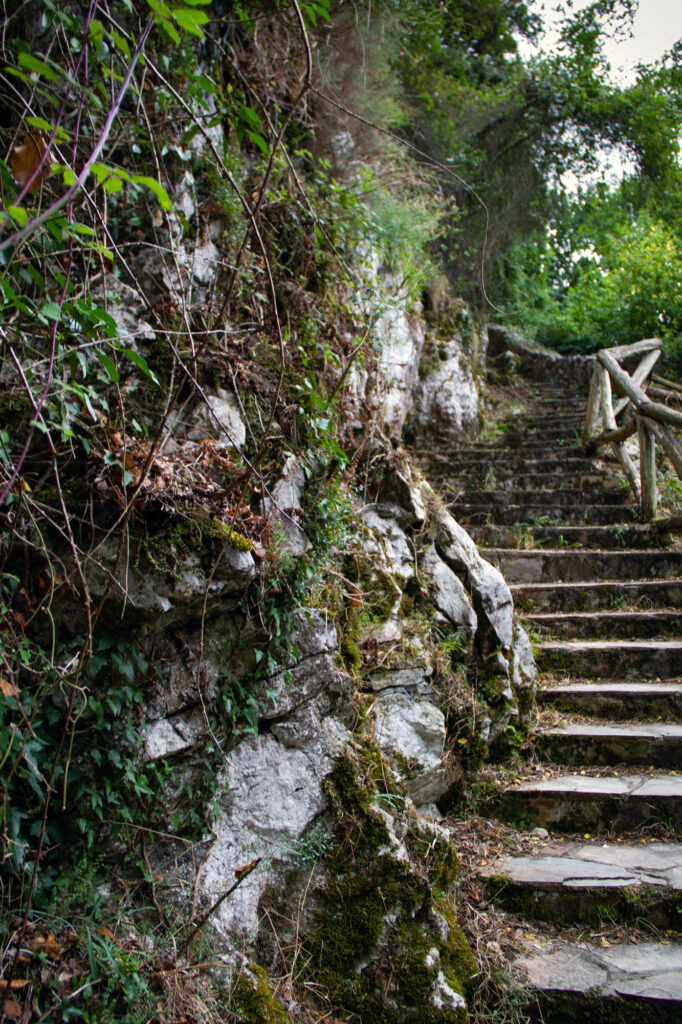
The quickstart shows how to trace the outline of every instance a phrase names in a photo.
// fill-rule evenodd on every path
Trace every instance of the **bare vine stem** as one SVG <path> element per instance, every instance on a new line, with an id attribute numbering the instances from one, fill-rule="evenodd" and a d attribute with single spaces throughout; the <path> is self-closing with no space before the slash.
<path id="1" fill-rule="evenodd" d="M 82 188 L 90 172 L 92 165 L 96 162 L 106 143 L 119 109 L 132 79 L 134 71 L 154 22 L 151 18 L 144 27 L 137 46 L 131 57 L 129 66 L 113 103 L 106 118 L 98 139 L 75 182 L 67 189 L 65 193 L 44 211 L 12 235 L 0 242 L 0 252 L 26 238 L 73 200 Z M 22 451 L 0 496 L 0 507 L 4 504 L 26 458 L 36 426 L 31 426 Z M 59 320 L 55 320 L 52 329 L 47 377 L 43 390 L 37 403 L 37 414 L 41 410 L 51 386 L 56 348 L 56 338 Z M 60 309 L 67 292 L 64 287 L 60 303 Z"/>
<path id="2" fill-rule="evenodd" d="M 296 109 L 311 88 L 312 70 L 312 52 L 306 26 L 297 0 L 292 0 L 293 5 L 298 19 L 306 54 L 306 70 L 301 88 L 291 104 L 283 121 L 272 149 L 264 177 L 258 195 L 251 219 L 251 224 L 254 225 L 259 214 L 270 179 L 276 156 L 282 142 L 284 135 Z M 224 319 L 235 285 L 245 250 L 248 243 L 251 229 L 248 229 L 243 238 L 235 263 L 229 284 L 219 313 L 214 322 L 214 329 L 217 329 Z"/>

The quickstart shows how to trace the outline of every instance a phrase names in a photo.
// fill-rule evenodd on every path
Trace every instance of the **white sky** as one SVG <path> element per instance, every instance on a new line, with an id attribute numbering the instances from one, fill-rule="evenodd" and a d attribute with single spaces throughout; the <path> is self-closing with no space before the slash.
<path id="1" fill-rule="evenodd" d="M 615 41 L 609 40 L 605 43 L 604 52 L 611 66 L 611 75 L 618 84 L 626 85 L 635 80 L 635 68 L 638 63 L 646 64 L 659 59 L 682 37 L 682 0 L 639 0 L 639 6 L 632 28 L 632 37 Z M 593 174 L 578 179 L 571 171 L 562 176 L 562 185 L 571 193 L 576 192 L 580 184 L 603 179 L 614 184 L 633 170 L 633 164 L 627 155 L 617 149 L 602 152 L 600 162 L 601 168 Z M 519 47 L 524 58 L 538 52 L 551 50 L 557 39 L 557 33 L 550 29 L 539 41 L 539 47 L 530 47 L 524 40 Z M 535 0 L 531 7 L 541 14 L 546 25 L 551 25 L 552 15 L 561 6 L 567 6 L 559 0 Z M 579 10 L 587 4 L 588 0 L 573 0 L 573 10 Z"/>
<path id="2" fill-rule="evenodd" d="M 611 64 L 613 77 L 623 84 L 634 79 L 634 69 L 637 63 L 648 63 L 661 57 L 682 37 L 682 0 L 640 0 L 637 14 L 634 21 L 632 38 L 616 43 L 609 41 L 605 47 L 606 56 Z M 540 13 L 544 8 L 546 21 L 550 21 L 552 12 L 559 6 L 559 0 L 536 0 L 534 7 Z M 551 47 L 553 40 L 551 31 L 540 47 Z M 574 10 L 585 6 L 585 0 L 575 0 Z"/>

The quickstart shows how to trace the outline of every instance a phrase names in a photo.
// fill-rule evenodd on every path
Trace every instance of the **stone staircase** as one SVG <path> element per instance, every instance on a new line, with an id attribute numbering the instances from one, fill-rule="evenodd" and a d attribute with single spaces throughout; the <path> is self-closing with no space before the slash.
<path id="1" fill-rule="evenodd" d="M 585 458 L 578 444 L 586 395 L 557 384 L 522 384 L 525 406 L 494 444 L 479 444 L 454 454 L 440 473 L 454 514 L 480 546 L 482 556 L 500 568 L 513 591 L 516 608 L 533 640 L 539 672 L 539 723 L 531 739 L 535 761 L 531 778 L 504 787 L 493 813 L 535 840 L 530 855 L 501 857 L 480 872 L 491 898 L 538 930 L 547 922 L 547 931 L 517 964 L 528 994 L 530 1019 L 555 1024 L 592 1019 L 600 1023 L 682 1022 L 682 691 L 682 550 L 638 521 L 637 510 L 611 464 Z M 619 938 L 601 945 L 589 937 L 598 922 L 612 923 Z"/>

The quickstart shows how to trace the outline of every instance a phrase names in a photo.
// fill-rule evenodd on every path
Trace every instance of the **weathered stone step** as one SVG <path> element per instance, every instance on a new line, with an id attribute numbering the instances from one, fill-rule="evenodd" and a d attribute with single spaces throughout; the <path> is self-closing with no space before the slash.
<path id="1" fill-rule="evenodd" d="M 671 678 L 682 675 L 682 640 L 599 640 L 595 641 L 544 641 L 534 645 L 535 660 L 541 672 L 564 672 L 572 677 L 576 676 L 622 678 Z"/>
<path id="2" fill-rule="evenodd" d="M 605 525 L 635 522 L 638 518 L 638 510 L 635 506 L 615 505 L 590 505 L 580 504 L 564 507 L 551 504 L 552 496 L 548 496 L 547 502 L 530 506 L 510 505 L 491 509 L 490 504 L 457 504 L 457 520 L 464 526 L 490 525 L 494 517 L 494 522 L 506 525 L 516 524 L 526 526 L 549 525 L 583 525 L 587 523 L 595 525 Z"/>
<path id="3" fill-rule="evenodd" d="M 584 428 L 585 415 L 578 413 L 566 414 L 562 417 L 557 415 L 555 410 L 550 407 L 535 409 L 533 413 L 507 421 L 505 436 L 520 435 L 524 434 L 532 439 L 540 437 L 554 440 L 559 443 L 579 446 Z"/>
<path id="4" fill-rule="evenodd" d="M 682 845 L 672 843 L 628 844 L 583 844 L 555 839 L 530 856 L 520 857 L 508 856 L 500 858 L 480 871 L 491 897 L 509 909 L 530 917 L 547 920 L 560 926 L 569 922 L 600 923 L 607 906 L 611 921 L 625 923 L 642 918 L 655 927 L 679 930 L 682 925 L 680 910 L 682 903 Z"/>
<path id="5" fill-rule="evenodd" d="M 579 437 L 579 431 L 576 427 L 575 435 L 572 439 L 563 429 L 543 431 L 518 431 L 509 432 L 505 435 L 504 443 L 511 448 L 521 447 L 526 448 L 532 447 L 536 457 L 542 454 L 547 454 L 551 451 L 559 452 L 564 451 L 575 455 L 582 451 L 582 446 Z"/>
<path id="6" fill-rule="evenodd" d="M 544 636 L 560 638 L 592 638 L 597 637 L 638 639 L 645 638 L 664 637 L 673 638 L 682 636 L 682 611 L 665 610 L 651 611 L 614 611 L 554 613 L 534 613 L 525 617 L 525 622 Z"/>
<path id="7" fill-rule="evenodd" d="M 638 580 L 650 578 L 679 578 L 682 573 L 682 550 L 669 550 L 661 549 L 622 551 L 555 549 L 523 550 L 517 549 L 481 548 L 482 557 L 499 567 L 508 583 L 528 583 L 549 581 L 570 582 L 597 580 Z"/>
<path id="8" fill-rule="evenodd" d="M 514 527 L 501 524 L 492 524 L 483 526 L 471 526 L 468 531 L 479 546 L 488 546 L 518 548 L 520 540 L 524 540 L 528 547 L 570 548 L 609 549 L 641 548 L 650 547 L 653 533 L 647 524 L 583 525 L 548 525 L 524 527 Z M 657 535 L 656 541 L 661 544 L 662 538 Z"/>
<path id="9" fill-rule="evenodd" d="M 604 608 L 623 607 L 651 608 L 655 607 L 682 608 L 682 579 L 656 579 L 652 580 L 614 581 L 585 581 L 577 583 L 560 582 L 536 583 L 511 583 L 510 587 L 517 610 L 524 612 L 539 611 L 555 612 L 562 611 L 579 611 Z"/>
<path id="10" fill-rule="evenodd" d="M 609 681 L 593 681 L 544 684 L 537 692 L 538 703 L 565 711 L 604 717 L 614 720 L 644 717 L 649 719 L 664 718 L 679 718 L 682 714 L 682 681 L 663 680 L 659 682 Z"/>
<path id="11" fill-rule="evenodd" d="M 655 775 L 625 773 L 617 777 L 574 774 L 564 774 L 551 778 L 529 781 L 503 791 L 496 808 L 510 820 L 517 823 L 532 823 L 560 831 L 581 832 L 605 829 L 628 832 L 642 825 L 661 824 L 679 834 L 682 823 L 682 775 L 659 774 Z"/>
<path id="12" fill-rule="evenodd" d="M 484 469 L 480 473 L 463 470 L 460 475 L 449 475 L 441 482 L 444 486 L 457 490 L 461 488 L 472 489 L 479 483 L 489 489 L 500 490 L 514 494 L 518 491 L 546 493 L 569 490 L 584 491 L 595 491 L 598 495 L 605 483 L 603 474 L 593 470 L 588 473 L 573 473 L 568 471 L 548 474 L 544 473 L 522 472 L 496 475 L 494 471 Z"/>
<path id="13" fill-rule="evenodd" d="M 498 465 L 502 468 L 523 466 L 530 463 L 557 462 L 565 460 L 579 464 L 586 463 L 592 466 L 603 464 L 615 465 L 617 460 L 608 454 L 600 451 L 598 456 L 587 457 L 581 449 L 559 445 L 547 451 L 539 452 L 536 446 L 508 448 L 504 443 L 500 445 L 481 446 L 453 449 L 444 454 L 432 451 L 413 452 L 417 457 L 436 469 L 437 473 L 447 471 L 448 467 L 466 466 L 474 464 L 487 464 Z"/>
<path id="14" fill-rule="evenodd" d="M 554 947 L 520 959 L 515 966 L 523 973 L 534 995 L 531 1005 L 527 1007 L 532 1019 L 548 1024 L 579 1024 L 587 1021 L 599 1024 L 679 1024 L 682 1019 L 682 945 L 665 942 L 625 944 L 602 949 L 582 944 L 578 946 L 558 941 Z"/>
<path id="15" fill-rule="evenodd" d="M 515 452 L 515 459 L 495 457 L 491 454 L 454 452 L 439 464 L 438 471 L 444 474 L 451 473 L 464 473 L 484 475 L 492 469 L 497 476 L 516 476 L 521 470 L 527 474 L 560 473 L 564 471 L 584 473 L 596 473 L 599 469 L 592 459 L 572 455 L 563 457 L 559 456 L 531 457 L 524 452 Z"/>
<path id="16" fill-rule="evenodd" d="M 494 513 L 495 506 L 535 507 L 539 504 L 550 504 L 560 507 L 579 505 L 620 505 L 629 498 L 629 492 L 624 489 L 596 489 L 587 493 L 573 487 L 556 491 L 528 490 L 513 491 L 486 488 L 471 492 L 465 499 L 466 489 L 464 485 L 453 493 L 445 487 L 445 500 L 452 502 L 452 507 L 456 508 L 455 501 L 470 501 L 474 493 L 478 503 L 488 503 Z"/>
<path id="17" fill-rule="evenodd" d="M 682 763 L 682 724 L 657 724 L 599 725 L 578 723 L 534 734 L 533 739 L 536 752 L 541 758 L 557 763 L 574 767 L 578 765 L 644 765 L 659 768 L 669 768 Z"/>

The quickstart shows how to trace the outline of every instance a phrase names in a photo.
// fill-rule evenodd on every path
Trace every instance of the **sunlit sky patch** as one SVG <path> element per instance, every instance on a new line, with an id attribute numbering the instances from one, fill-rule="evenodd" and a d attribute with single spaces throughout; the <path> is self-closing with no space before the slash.
<path id="1" fill-rule="evenodd" d="M 616 41 L 610 40 L 605 44 L 605 54 L 611 65 L 613 78 L 622 85 L 634 80 L 637 63 L 645 64 L 660 59 L 682 36 L 682 0 L 641 0 L 635 17 L 631 37 Z M 533 5 L 534 9 L 543 14 L 543 20 L 549 25 L 556 20 L 558 9 L 567 5 L 559 0 L 537 0 Z M 550 28 L 541 41 L 540 49 L 551 49 L 556 41 L 556 33 Z M 579 10 L 586 6 L 586 0 L 575 0 L 572 10 Z M 538 50 L 524 47 L 524 53 L 529 54 Z"/>
<path id="2" fill-rule="evenodd" d="M 626 33 L 617 39 L 606 39 L 604 53 L 611 67 L 611 76 L 618 85 L 627 85 L 635 81 L 637 64 L 647 64 L 662 58 L 682 36 L 682 0 L 640 0 L 630 36 Z M 615 147 L 602 151 L 598 170 L 578 178 L 571 171 L 561 175 L 561 184 L 570 193 L 575 193 L 579 187 L 603 180 L 613 185 L 635 169 L 628 154 L 620 148 Z M 553 50 L 559 37 L 555 27 L 561 14 L 570 5 L 564 0 L 534 0 L 530 7 L 542 16 L 546 29 L 535 47 L 523 41 L 520 46 L 521 54 L 526 57 Z M 587 6 L 588 0 L 572 0 L 571 9 L 574 13 Z"/>

